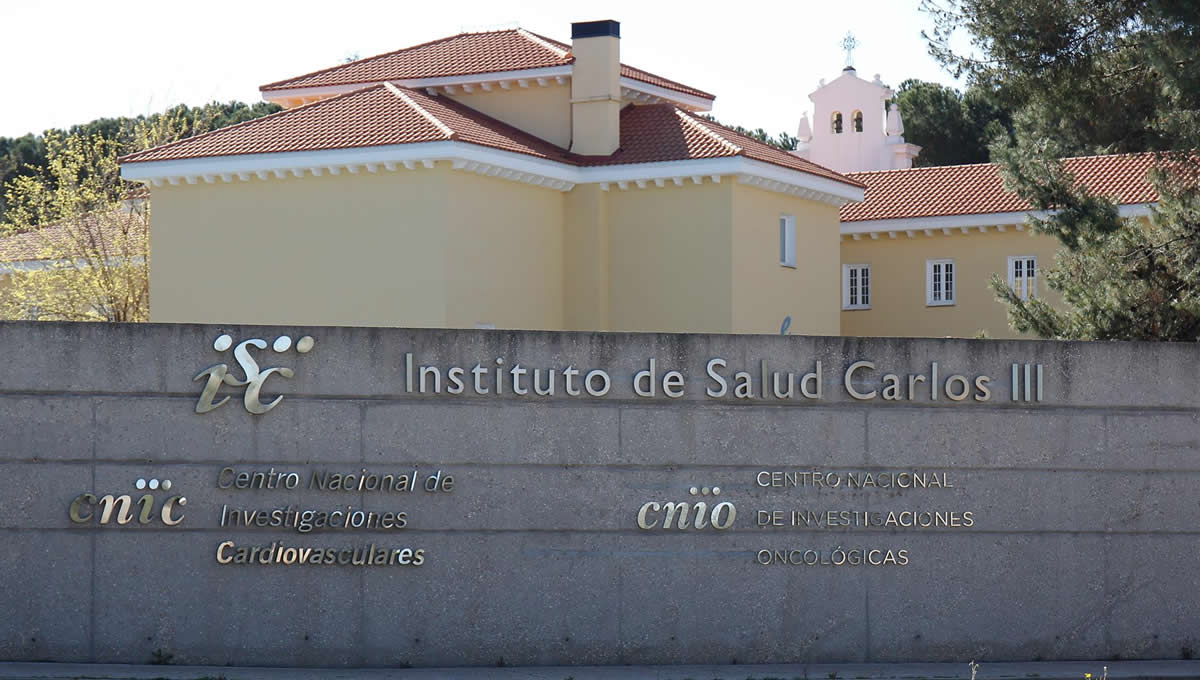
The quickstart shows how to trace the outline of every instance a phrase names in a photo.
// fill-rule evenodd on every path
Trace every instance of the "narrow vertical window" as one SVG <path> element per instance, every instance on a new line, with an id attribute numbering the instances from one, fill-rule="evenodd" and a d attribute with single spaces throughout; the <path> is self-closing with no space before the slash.
<path id="1" fill-rule="evenodd" d="M 1024 300 L 1036 297 L 1037 293 L 1037 256 L 1009 256 L 1008 261 L 1008 284 L 1020 299 Z"/>
<path id="2" fill-rule="evenodd" d="M 855 111 L 852 115 L 852 128 L 854 132 L 863 132 L 863 115 L 861 111 Z"/>
<path id="3" fill-rule="evenodd" d="M 932 306 L 953 305 L 955 301 L 955 270 L 954 261 L 950 259 L 940 259 L 938 260 L 928 260 L 926 264 L 927 300 L 927 305 Z"/>
<path id="4" fill-rule="evenodd" d="M 831 129 L 834 134 L 841 134 L 843 131 L 843 118 L 841 112 L 833 112 L 831 120 Z"/>
<path id="5" fill-rule="evenodd" d="M 844 264 L 843 269 L 843 310 L 871 309 L 870 286 L 870 264 Z"/>
<path id="6" fill-rule="evenodd" d="M 779 261 L 781 265 L 789 267 L 796 267 L 795 231 L 795 220 L 794 216 L 788 215 L 782 215 L 779 219 Z"/>

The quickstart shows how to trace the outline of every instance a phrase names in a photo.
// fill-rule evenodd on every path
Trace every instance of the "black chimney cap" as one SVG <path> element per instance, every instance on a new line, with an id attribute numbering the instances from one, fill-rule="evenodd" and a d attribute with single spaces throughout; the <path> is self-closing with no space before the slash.
<path id="1" fill-rule="evenodd" d="M 611 37 L 620 38 L 620 26 L 619 22 L 611 20 L 599 20 L 601 21 L 579 22 L 571 23 L 572 33 L 572 39 L 599 37 Z"/>

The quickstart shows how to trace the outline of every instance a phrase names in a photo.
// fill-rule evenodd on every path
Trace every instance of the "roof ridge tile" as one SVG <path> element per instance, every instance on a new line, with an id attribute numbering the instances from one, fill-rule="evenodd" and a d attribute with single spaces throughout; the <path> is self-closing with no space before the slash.
<path id="1" fill-rule="evenodd" d="M 390 83 L 384 83 L 384 87 L 416 111 L 421 116 L 440 130 L 445 135 L 446 139 L 454 139 L 456 135 L 455 131 L 414 100 L 409 94 L 400 88 Z"/>
<path id="2" fill-rule="evenodd" d="M 569 54 L 570 50 L 561 48 L 553 44 L 546 39 L 523 28 L 519 27 L 516 29 L 516 33 L 537 45 L 541 46 L 554 52 L 561 58 L 566 58 Z"/>
<path id="3" fill-rule="evenodd" d="M 743 152 L 742 148 L 720 135 L 710 128 L 703 124 L 689 113 L 675 106 L 671 105 L 676 115 L 680 117 L 685 123 L 698 129 L 703 133 L 711 137 L 724 147 L 728 149 L 735 155 L 739 155 Z"/>
<path id="4" fill-rule="evenodd" d="M 521 28 L 521 30 L 562 50 L 569 53 L 571 46 L 569 43 L 565 43 L 561 41 Z"/>

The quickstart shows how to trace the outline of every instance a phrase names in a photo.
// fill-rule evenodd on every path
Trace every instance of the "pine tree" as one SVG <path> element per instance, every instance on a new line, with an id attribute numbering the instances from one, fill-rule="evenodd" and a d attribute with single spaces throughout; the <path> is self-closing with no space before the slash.
<path id="1" fill-rule="evenodd" d="M 971 84 L 995 93 L 1002 105 L 1015 111 L 1013 138 L 992 146 L 992 158 L 1003 164 L 1007 185 L 1048 217 L 1031 220 L 1035 231 L 1057 237 L 1064 247 L 1046 278 L 1050 286 L 1062 292 L 1067 308 L 1059 311 L 1038 300 L 1023 301 L 998 278 L 992 282 L 999 298 L 1008 304 L 1012 327 L 1051 338 L 1199 340 L 1200 332 L 1200 155 L 1200 3 L 1162 0 L 925 0 L 924 7 L 934 18 L 935 28 L 928 36 L 931 53 L 955 74 L 966 75 Z M 1057 159 L 1071 156 L 1134 151 L 1159 151 L 1151 179 L 1161 198 L 1149 220 L 1123 219 L 1112 201 L 1079 187 Z M 961 55 L 950 48 L 950 37 L 960 30 L 970 35 L 975 52 Z"/>

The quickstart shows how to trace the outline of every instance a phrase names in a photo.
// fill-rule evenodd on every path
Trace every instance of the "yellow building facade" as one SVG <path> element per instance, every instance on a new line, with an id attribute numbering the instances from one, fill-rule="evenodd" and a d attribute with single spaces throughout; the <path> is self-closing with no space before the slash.
<path id="1" fill-rule="evenodd" d="M 262 86 L 263 97 L 286 107 L 279 113 L 122 158 L 122 175 L 150 186 L 155 210 L 151 244 L 152 321 L 175 322 L 738 333 L 791 333 L 821 335 L 1010 336 L 1004 310 L 987 286 L 991 275 L 1017 271 L 1035 295 L 1047 295 L 1040 271 L 1053 261 L 1056 243 L 1023 230 L 1025 208 L 1001 187 L 996 167 L 908 168 L 920 148 L 904 142 L 898 111 L 882 112 L 891 90 L 848 71 L 813 95 L 829 127 L 800 125 L 801 148 L 788 154 L 700 116 L 711 108 L 714 95 L 620 63 L 619 24 L 603 21 L 573 24 L 570 45 L 521 30 L 463 34 Z M 1096 172 L 1138 170 L 1119 163 Z"/>
<path id="2" fill-rule="evenodd" d="M 962 337 L 1019 338 L 1009 325 L 1006 305 L 998 299 L 992 282 L 998 280 L 1023 297 L 1037 297 L 1061 307 L 1062 297 L 1047 285 L 1044 271 L 1053 267 L 1061 245 L 1055 237 L 1034 232 L 1027 224 L 1028 218 L 1047 216 L 1029 209 L 1017 196 L 1005 190 L 999 168 L 992 164 L 941 166 L 848 174 L 868 185 L 864 201 L 842 206 L 841 215 L 841 333 L 859 336 Z M 1154 161 L 1152 153 L 1064 159 L 1065 168 L 1086 185 L 1099 188 L 1118 203 L 1119 214 L 1134 220 L 1147 218 L 1158 197 L 1145 178 Z"/>
<path id="3" fill-rule="evenodd" d="M 156 189 L 151 276 L 153 321 L 297 324 L 655 331 L 676 329 L 699 332 L 778 332 L 782 319 L 803 316 L 814 334 L 838 334 L 837 261 L 812 255 L 795 268 L 778 264 L 778 216 L 789 215 L 811 230 L 802 236 L 828 254 L 837 248 L 837 207 L 763 191 L 730 180 L 622 191 L 583 187 L 563 193 L 454 170 L 445 163 L 400 175 L 383 173 L 234 184 L 217 191 L 201 184 Z M 368 230 L 344 225 L 374 225 Z"/>
<path id="4" fill-rule="evenodd" d="M 993 230 L 987 233 L 945 235 L 939 231 L 931 237 L 922 233 L 913 237 L 849 240 L 841 245 L 844 291 L 840 325 L 844 335 L 862 336 L 961 337 L 1019 337 L 1009 327 L 1005 305 L 997 300 L 991 285 L 993 275 L 1005 278 L 1008 270 L 1020 259 L 1022 276 L 1026 273 L 1028 261 L 1034 262 L 1032 284 L 1028 286 L 1029 292 L 1054 304 L 1060 303 L 1060 297 L 1045 285 L 1041 268 L 1052 264 L 1060 243 L 1051 237 L 1010 229 L 1004 232 Z M 951 284 L 943 287 L 943 300 L 932 300 L 930 294 L 933 262 L 951 265 Z M 851 270 L 869 271 L 866 302 L 849 302 Z M 953 291 L 946 301 L 945 290 Z M 860 283 L 860 300 L 864 286 Z"/>
<path id="5" fill-rule="evenodd" d="M 1030 216 L 1042 216 L 1005 187 L 998 165 L 912 167 L 921 149 L 904 139 L 904 125 L 892 92 L 877 75 L 867 81 L 849 64 L 834 81 L 822 82 L 810 95 L 814 111 L 811 121 L 806 111 L 801 117 L 796 155 L 842 173 L 866 185 L 864 199 L 841 206 L 840 282 L 841 334 L 857 336 L 1018 337 L 1008 324 L 1006 305 L 998 301 L 992 283 L 997 278 L 1023 297 L 1037 297 L 1059 306 L 1063 300 L 1045 284 L 1044 270 L 1053 266 L 1060 244 L 1054 237 L 1034 233 L 1025 223 Z M 1154 162 L 1150 153 L 1064 159 L 1064 166 L 1078 181 L 1118 203 L 1121 214 L 1132 218 L 1147 217 L 1158 197 L 1146 177 Z"/>
<path id="6" fill-rule="evenodd" d="M 838 207 L 862 197 L 863 184 L 698 117 L 711 105 L 711 95 L 619 63 L 619 26 L 608 21 L 574 24 L 571 46 L 520 31 L 467 34 L 263 87 L 264 97 L 290 107 L 284 112 L 124 158 L 122 175 L 151 185 L 154 208 L 151 280 L 153 321 L 745 333 L 776 333 L 790 316 L 792 332 L 833 335 L 840 333 L 837 284 Z M 481 53 L 491 54 L 487 71 L 470 70 Z M 438 60 L 450 74 L 417 71 Z"/>

